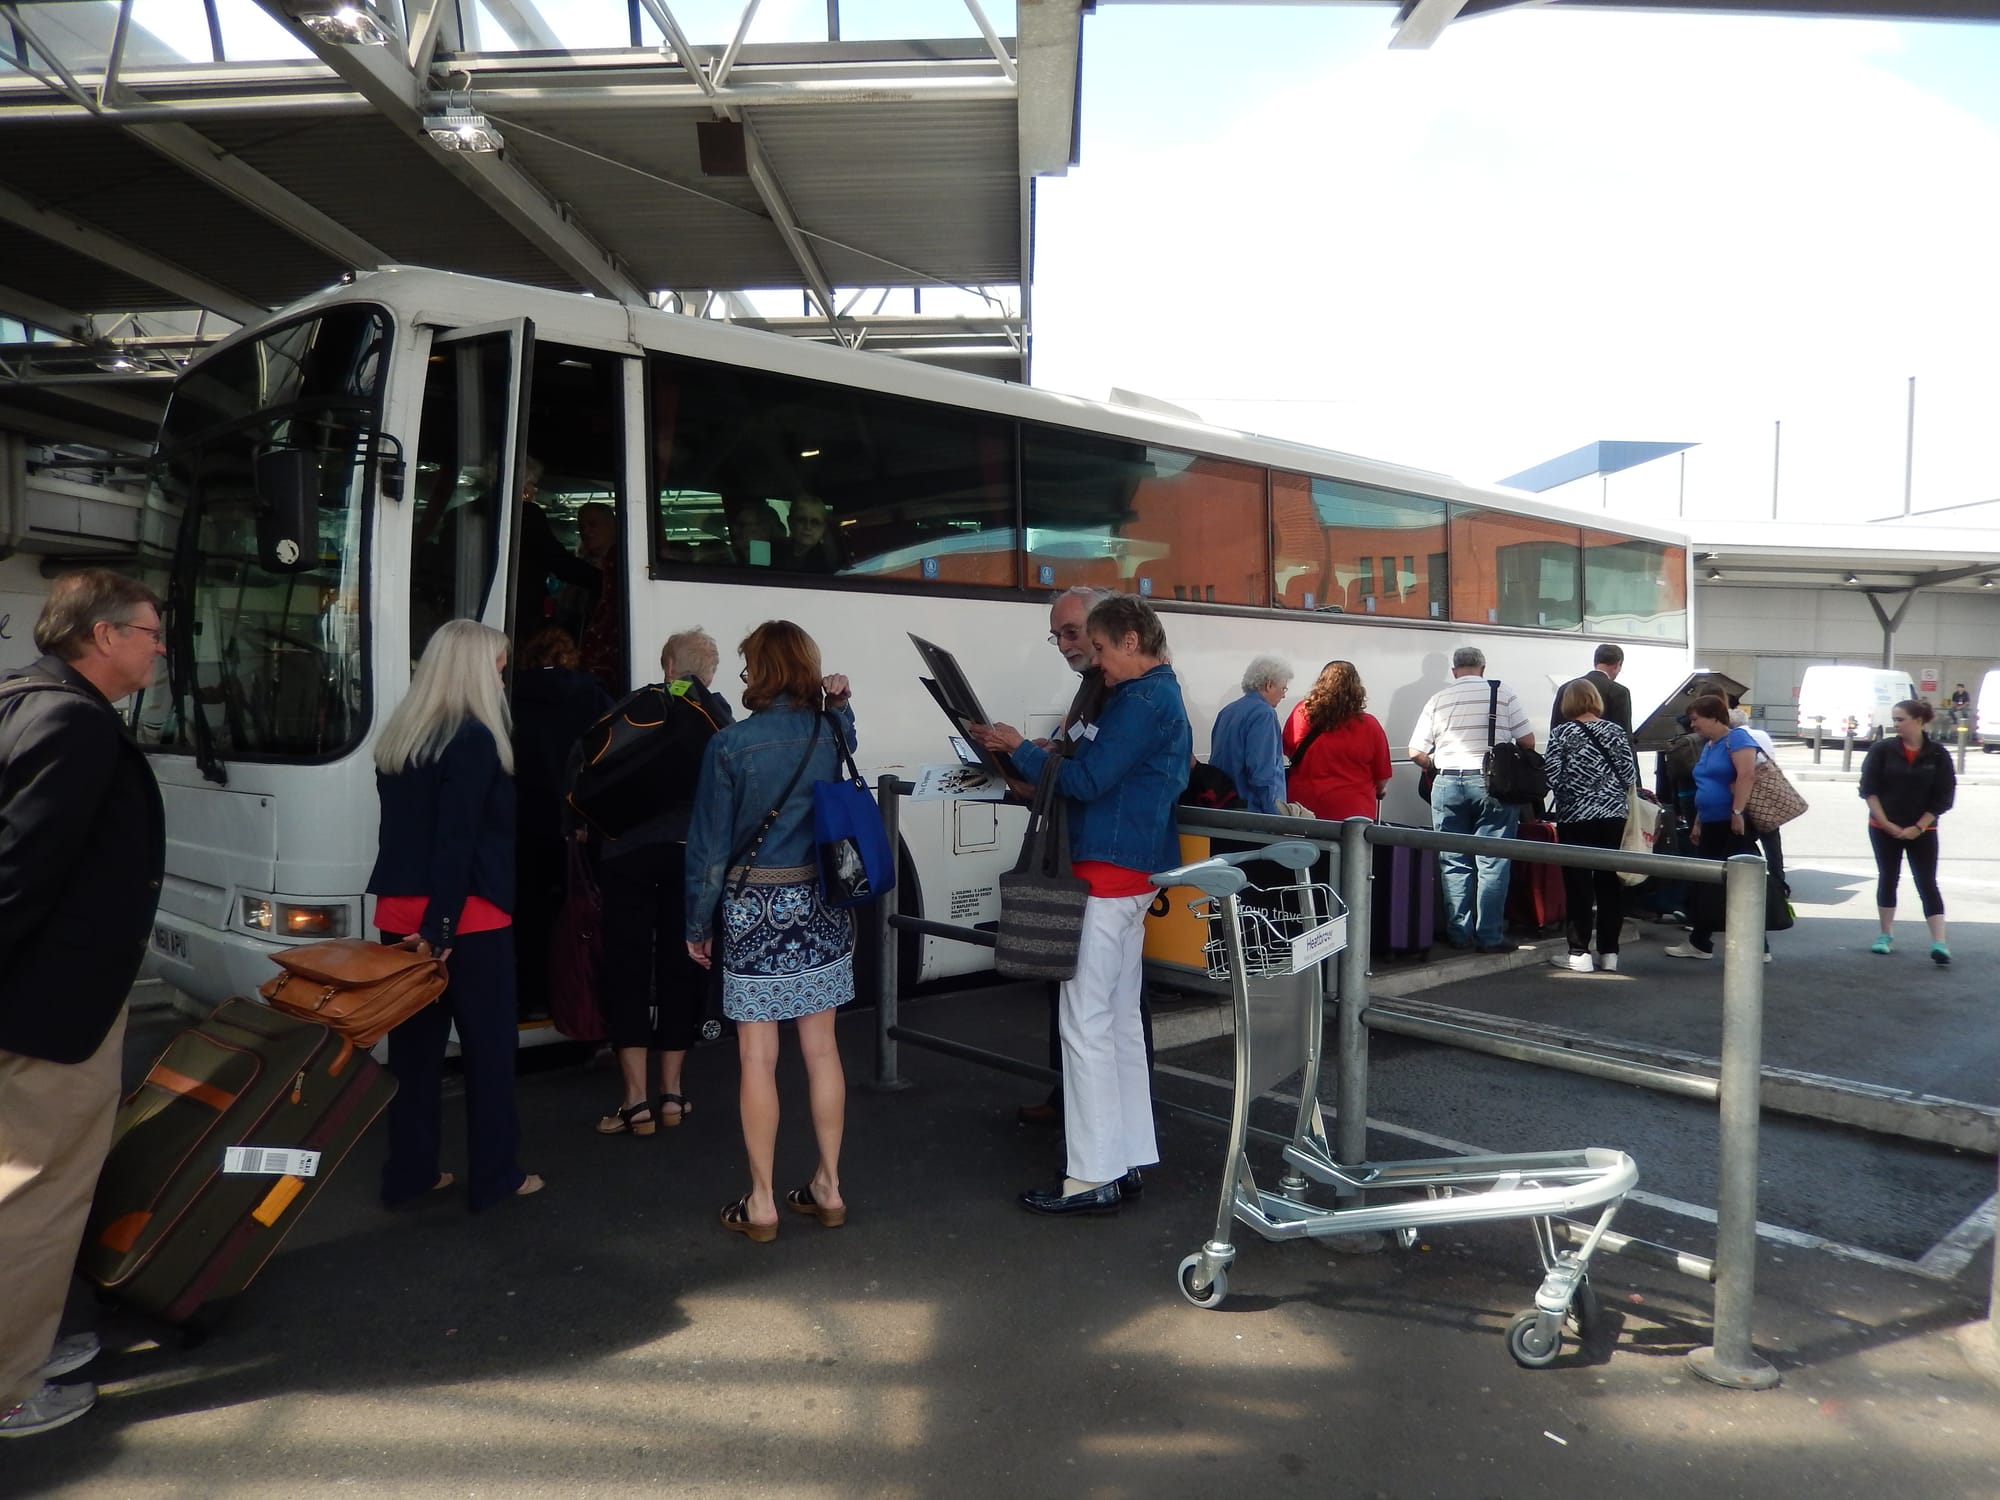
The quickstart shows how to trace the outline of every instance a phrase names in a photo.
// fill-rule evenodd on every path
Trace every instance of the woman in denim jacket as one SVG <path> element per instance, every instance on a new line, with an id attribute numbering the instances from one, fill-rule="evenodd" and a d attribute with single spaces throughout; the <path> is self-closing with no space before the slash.
<path id="1" fill-rule="evenodd" d="M 1061 985 L 1060 1009 L 1067 1160 L 1067 1180 L 1019 1195 L 1024 1208 L 1044 1214 L 1116 1213 L 1125 1190 L 1138 1190 L 1140 1169 L 1158 1161 L 1140 1010 L 1144 921 L 1154 893 L 1149 874 L 1181 863 L 1174 810 L 1188 779 L 1192 740 L 1178 679 L 1165 661 L 1166 634 L 1155 612 L 1137 596 L 1113 595 L 1091 608 L 1086 629 L 1110 693 L 1104 709 L 1058 767 L 1057 788 L 1070 802 L 1069 833 L 1075 873 L 1090 883 L 1075 977 Z M 1051 751 L 1028 742 L 1009 725 L 974 726 L 982 745 L 1007 752 L 1024 778 L 1038 779 Z"/>
<path id="2" fill-rule="evenodd" d="M 736 1023 L 741 1071 L 739 1104 L 752 1187 L 720 1213 L 723 1226 L 761 1244 L 776 1239 L 778 1212 L 772 1184 L 779 1105 L 775 1079 L 779 1021 L 796 1020 L 807 1073 L 819 1164 L 808 1184 L 786 1194 L 787 1205 L 831 1228 L 845 1222 L 837 1167 L 844 1122 L 845 1081 L 835 1039 L 834 1008 L 853 998 L 853 928 L 849 913 L 823 904 L 814 863 L 813 783 L 840 776 L 836 731 L 852 751 L 857 742 L 845 676 L 822 676 L 819 647 L 802 628 L 786 620 L 761 624 L 742 643 L 745 719 L 717 732 L 704 751 L 686 849 L 686 936 L 689 955 L 705 969 L 712 963 L 717 916 L 722 930 L 723 1014 Z"/>

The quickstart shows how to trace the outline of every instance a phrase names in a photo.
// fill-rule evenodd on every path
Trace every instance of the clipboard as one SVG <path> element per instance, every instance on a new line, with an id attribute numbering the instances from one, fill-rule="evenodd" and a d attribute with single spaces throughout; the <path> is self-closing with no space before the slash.
<path id="1" fill-rule="evenodd" d="M 951 723 L 955 734 L 965 740 L 975 752 L 981 765 L 1003 777 L 1020 779 L 1008 755 L 981 747 L 967 731 L 967 725 L 992 723 L 952 653 L 941 646 L 910 633 L 909 637 L 931 675 L 918 678 Z"/>

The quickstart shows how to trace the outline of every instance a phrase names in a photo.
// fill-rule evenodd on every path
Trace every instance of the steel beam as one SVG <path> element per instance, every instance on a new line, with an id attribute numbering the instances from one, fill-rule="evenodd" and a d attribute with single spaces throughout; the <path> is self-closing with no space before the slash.
<path id="1" fill-rule="evenodd" d="M 844 346 L 851 341 L 842 330 L 836 315 L 836 303 L 830 281 L 805 235 L 774 171 L 770 166 L 754 122 L 747 117 L 742 121 L 750 180 L 786 247 L 816 299 L 836 337 Z"/>
<path id="2" fill-rule="evenodd" d="M 1423 49 L 1432 46 L 1464 7 L 1466 0 L 1417 0 L 1400 18 L 1389 46 L 1400 49 Z"/>
<path id="3" fill-rule="evenodd" d="M 266 316 L 268 309 L 221 285 L 70 216 L 41 207 L 9 189 L 0 186 L 0 219 L 185 299 L 190 304 L 216 312 L 242 324 L 252 323 Z"/>
<path id="4" fill-rule="evenodd" d="M 349 267 L 367 269 L 390 263 L 396 259 L 330 216 L 184 124 L 133 124 L 125 127 L 133 137 L 193 175 L 265 217 L 329 257 Z"/>
<path id="5" fill-rule="evenodd" d="M 397 48 L 347 47 L 322 42 L 293 23 L 279 0 L 258 0 L 259 5 L 310 47 L 316 57 L 378 109 L 396 127 L 427 146 L 433 159 L 503 218 L 518 234 L 589 290 L 630 305 L 649 306 L 645 291 L 629 278 L 607 251 L 560 211 L 549 194 L 499 153 L 456 152 L 434 147 L 422 125 L 430 93 Z"/>
<path id="6" fill-rule="evenodd" d="M 88 316 L 42 299 L 31 293 L 0 283 L 0 315 L 85 344 L 94 338 L 93 324 Z"/>
<path id="7" fill-rule="evenodd" d="M 151 450 L 158 423 L 155 417 L 151 431 L 144 437 L 92 426 L 34 409 L 14 406 L 0 399 L 0 430 L 9 430 L 29 435 L 37 440 L 73 443 L 115 451 L 145 453 Z M 0 396 L 4 396 L 8 388 L 0 384 Z M 65 401 L 74 399 L 66 393 Z"/>

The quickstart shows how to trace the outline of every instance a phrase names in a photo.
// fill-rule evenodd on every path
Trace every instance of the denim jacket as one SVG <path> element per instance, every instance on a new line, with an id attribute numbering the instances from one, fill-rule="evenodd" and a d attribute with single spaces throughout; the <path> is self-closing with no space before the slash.
<path id="1" fill-rule="evenodd" d="M 1193 740 L 1177 679 L 1170 666 L 1163 664 L 1113 689 L 1095 724 L 1096 735 L 1080 739 L 1058 772 L 1057 789 L 1072 802 L 1069 825 L 1072 860 L 1099 861 L 1147 873 L 1176 867 L 1182 862 L 1175 824 L 1177 801 L 1188 783 Z M 1024 777 L 1037 780 L 1049 753 L 1026 741 L 1009 756 Z"/>
<path id="2" fill-rule="evenodd" d="M 802 867 L 814 862 L 813 783 L 841 775 L 832 726 L 782 693 L 770 706 L 721 730 L 708 742 L 702 762 L 687 839 L 685 930 L 689 942 L 708 938 L 730 858 L 749 842 L 794 774 L 804 768 L 755 856 L 758 869 Z M 850 752 L 858 744 L 851 707 L 834 707 Z M 806 758 L 817 724 L 817 738 Z"/>

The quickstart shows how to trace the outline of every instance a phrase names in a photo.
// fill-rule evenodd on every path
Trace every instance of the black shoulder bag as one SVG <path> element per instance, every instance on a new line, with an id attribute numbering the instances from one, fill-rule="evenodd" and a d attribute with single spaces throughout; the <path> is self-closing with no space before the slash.
<path id="1" fill-rule="evenodd" d="M 1483 777 L 1487 795 L 1504 804 L 1531 807 L 1546 798 L 1549 791 L 1544 757 L 1539 753 L 1510 741 L 1500 742 L 1497 732 L 1497 699 L 1501 684 L 1496 680 L 1489 680 L 1489 748 L 1484 756 Z"/>

